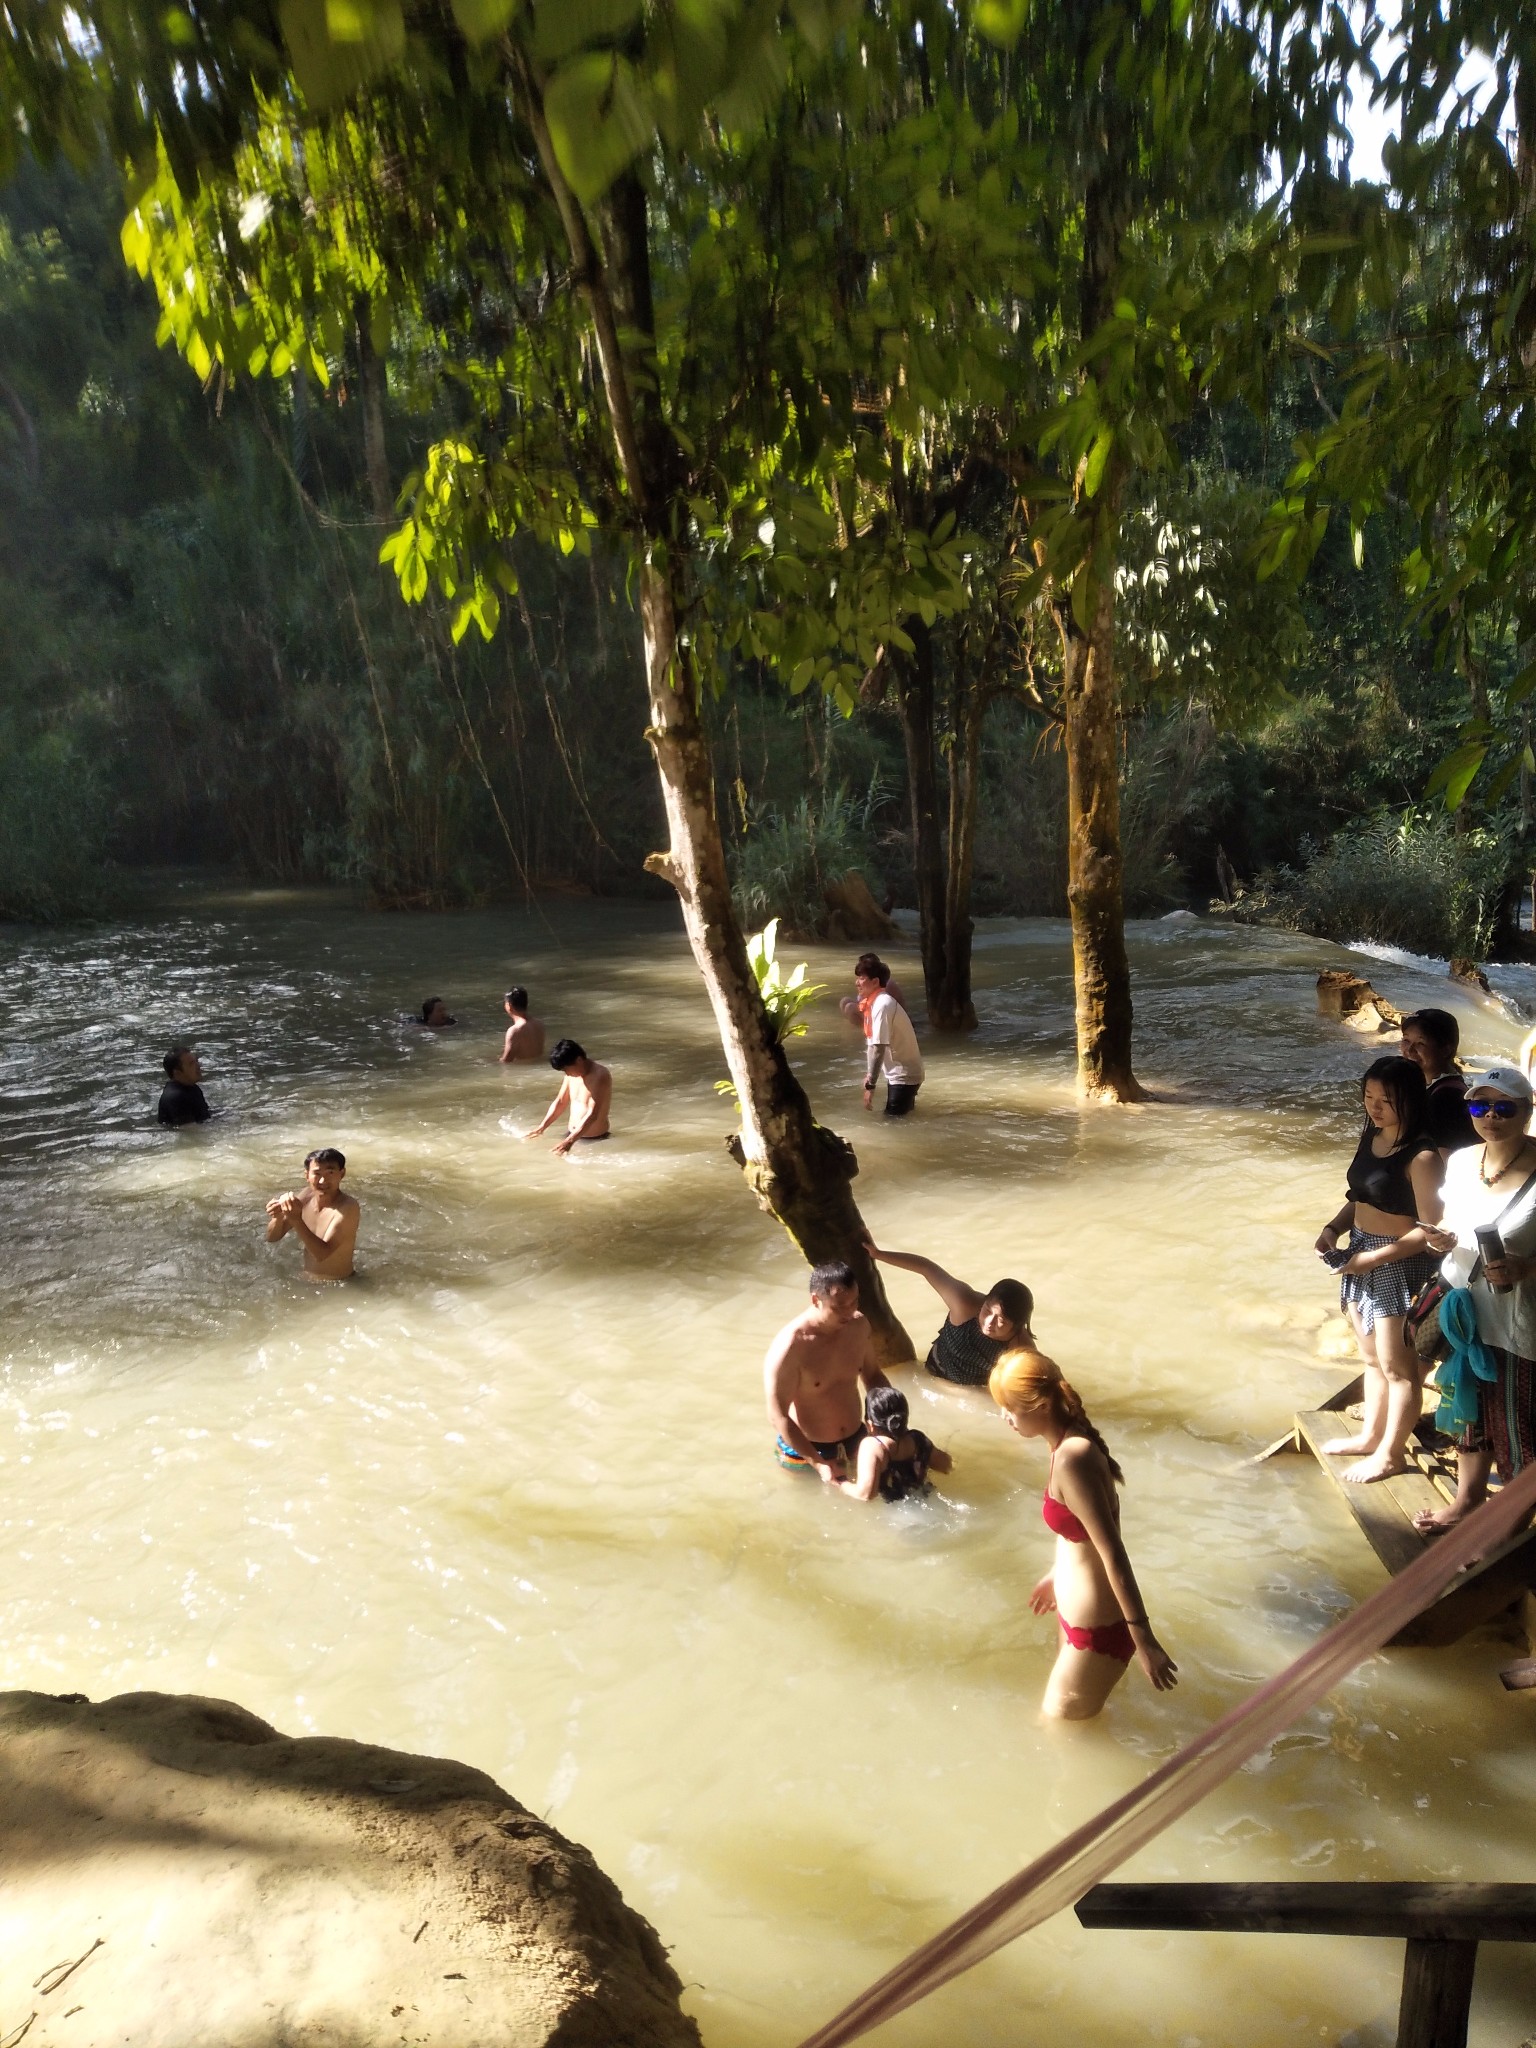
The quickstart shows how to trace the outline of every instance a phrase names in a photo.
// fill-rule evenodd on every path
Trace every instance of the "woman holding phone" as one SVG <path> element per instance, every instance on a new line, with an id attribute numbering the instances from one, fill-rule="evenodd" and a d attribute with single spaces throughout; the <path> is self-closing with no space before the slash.
<path id="1" fill-rule="evenodd" d="M 1506 1482 L 1536 1457 L 1536 1143 L 1530 1134 L 1534 1091 L 1525 1073 L 1514 1067 L 1499 1067 L 1473 1077 L 1466 1101 L 1482 1145 L 1453 1154 L 1446 1171 L 1443 1228 L 1427 1233 L 1433 1248 L 1446 1254 L 1440 1271 L 1448 1286 L 1469 1289 L 1479 1338 L 1491 1354 L 1496 1377 L 1478 1384 L 1479 1421 L 1461 1441 L 1456 1500 L 1443 1510 L 1421 1512 L 1415 1523 L 1425 1534 L 1451 1528 L 1486 1497 L 1490 1471 L 1495 1465 Z"/>
<path id="2" fill-rule="evenodd" d="M 1373 1062 L 1360 1083 L 1365 1122 L 1348 1174 L 1346 1203 L 1318 1236 L 1316 1251 L 1341 1274 L 1340 1304 L 1351 1322 L 1364 1368 L 1364 1420 L 1360 1434 L 1327 1444 L 1330 1455 L 1362 1457 L 1343 1477 L 1356 1483 L 1378 1480 L 1406 1470 L 1406 1442 L 1421 1417 L 1423 1367 L 1404 1329 L 1408 1308 L 1436 1269 L 1425 1226 L 1439 1224 L 1445 1163 L 1424 1125 L 1427 1085 L 1420 1067 L 1405 1058 L 1388 1056 Z M 1336 1241 L 1347 1230 L 1347 1248 Z"/>

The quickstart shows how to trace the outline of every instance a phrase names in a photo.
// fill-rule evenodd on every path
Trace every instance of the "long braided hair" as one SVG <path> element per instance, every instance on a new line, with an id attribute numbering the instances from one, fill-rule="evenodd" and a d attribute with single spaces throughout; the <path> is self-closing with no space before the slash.
<path id="1" fill-rule="evenodd" d="M 989 1390 L 996 1404 L 1020 1416 L 1048 1409 L 1054 1421 L 1067 1433 L 1083 1435 L 1101 1451 L 1116 1484 L 1124 1484 L 1124 1474 L 1102 1436 L 1088 1417 L 1081 1398 L 1052 1359 L 1033 1349 L 1015 1348 L 1000 1354 L 989 1375 Z"/>

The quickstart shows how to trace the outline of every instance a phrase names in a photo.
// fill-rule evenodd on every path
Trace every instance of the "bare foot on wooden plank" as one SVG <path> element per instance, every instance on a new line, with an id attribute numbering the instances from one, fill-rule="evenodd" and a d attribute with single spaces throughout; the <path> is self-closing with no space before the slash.
<path id="1" fill-rule="evenodd" d="M 1346 1483 L 1368 1483 L 1405 1473 L 1409 1468 L 1404 1460 L 1390 1458 L 1384 1453 L 1378 1453 L 1360 1462 L 1341 1476 Z"/>

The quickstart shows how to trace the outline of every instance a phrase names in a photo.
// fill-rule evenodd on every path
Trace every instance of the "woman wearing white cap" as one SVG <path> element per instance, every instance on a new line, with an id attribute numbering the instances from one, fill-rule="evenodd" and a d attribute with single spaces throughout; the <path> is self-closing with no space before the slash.
<path id="1" fill-rule="evenodd" d="M 1458 1496 L 1445 1510 L 1421 1512 L 1415 1522 L 1425 1533 L 1451 1528 L 1486 1497 L 1489 1474 L 1495 1464 L 1506 1481 L 1536 1457 L 1536 1171 L 1536 1141 L 1530 1133 L 1533 1105 L 1532 1083 L 1518 1067 L 1497 1067 L 1474 1077 L 1465 1100 L 1483 1143 L 1451 1155 L 1445 1174 L 1443 1229 L 1427 1233 L 1433 1248 L 1446 1254 L 1440 1271 L 1449 1287 L 1469 1290 L 1479 1339 L 1492 1363 L 1493 1377 L 1477 1383 L 1479 1420 L 1468 1433 L 1458 1456 Z M 1501 1258 L 1484 1258 L 1475 1233 L 1494 1228 L 1505 1252 Z"/>
<path id="2" fill-rule="evenodd" d="M 1406 1470 L 1406 1443 L 1421 1414 L 1424 1368 L 1406 1334 L 1405 1319 L 1414 1299 L 1436 1269 L 1423 1226 L 1440 1221 L 1440 1187 L 1444 1166 L 1433 1138 L 1424 1128 L 1427 1086 L 1421 1068 L 1405 1058 L 1389 1056 L 1374 1061 L 1361 1081 L 1361 1098 L 1366 1120 L 1347 1177 L 1346 1203 L 1317 1239 L 1317 1252 L 1341 1274 L 1340 1301 L 1355 1334 L 1364 1370 L 1364 1421 L 1359 1434 L 1328 1443 L 1329 1455 L 1361 1457 L 1343 1476 L 1354 1483 L 1378 1480 Z M 1335 1241 L 1347 1229 L 1347 1249 L 1341 1253 Z"/>

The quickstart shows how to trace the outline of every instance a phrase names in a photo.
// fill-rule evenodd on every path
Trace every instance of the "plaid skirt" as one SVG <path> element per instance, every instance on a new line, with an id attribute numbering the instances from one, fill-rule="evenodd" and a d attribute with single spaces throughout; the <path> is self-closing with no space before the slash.
<path id="1" fill-rule="evenodd" d="M 1415 1297 L 1439 1269 L 1440 1261 L 1433 1253 L 1427 1251 L 1411 1258 L 1385 1264 L 1363 1273 L 1346 1274 L 1341 1277 L 1340 1304 L 1346 1315 L 1355 1306 L 1365 1331 L 1373 1330 L 1377 1318 L 1405 1317 Z M 1350 1255 L 1391 1245 L 1396 1239 L 1351 1228 L 1348 1247 Z"/>

